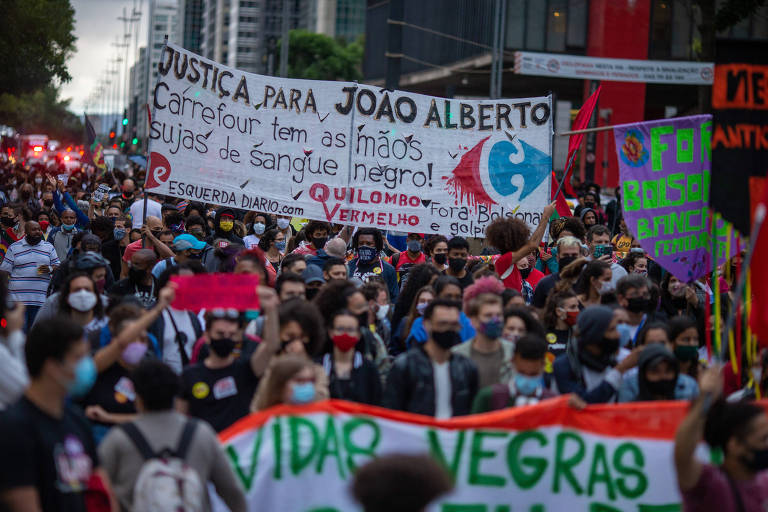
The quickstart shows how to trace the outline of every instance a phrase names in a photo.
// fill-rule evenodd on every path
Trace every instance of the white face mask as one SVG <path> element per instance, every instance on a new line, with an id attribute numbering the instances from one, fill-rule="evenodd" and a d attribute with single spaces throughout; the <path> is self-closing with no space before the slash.
<path id="1" fill-rule="evenodd" d="M 265 229 L 265 227 L 264 223 L 259 222 L 254 224 L 253 225 L 253 230 L 255 234 L 260 235 L 264 233 Z"/>
<path id="2" fill-rule="evenodd" d="M 290 224 L 290 220 L 289 219 L 279 218 L 276 222 L 279 229 L 282 230 L 286 229 L 289 225 Z"/>
<path id="3" fill-rule="evenodd" d="M 87 312 L 93 309 L 98 299 L 95 293 L 85 289 L 82 289 L 68 295 L 68 304 L 74 309 L 80 312 Z"/>
<path id="4" fill-rule="evenodd" d="M 599 289 L 598 290 L 599 295 L 604 295 L 610 293 L 614 291 L 614 287 L 610 281 L 602 281 Z"/>
<path id="5" fill-rule="evenodd" d="M 390 307 L 389 303 L 385 305 L 379 305 L 379 307 L 377 311 L 376 316 L 378 320 L 383 320 L 387 315 Z"/>

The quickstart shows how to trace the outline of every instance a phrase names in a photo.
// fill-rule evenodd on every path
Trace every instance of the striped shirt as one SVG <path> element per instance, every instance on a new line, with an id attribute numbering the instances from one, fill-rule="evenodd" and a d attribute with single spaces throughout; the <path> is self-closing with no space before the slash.
<path id="1" fill-rule="evenodd" d="M 12 244 L 8 249 L 0 267 L 0 271 L 4 271 L 10 274 L 9 286 L 10 300 L 33 306 L 42 306 L 45 301 L 51 273 L 39 274 L 37 269 L 41 265 L 57 266 L 61 263 L 51 242 L 42 241 L 34 246 L 30 245 L 25 238 Z"/>

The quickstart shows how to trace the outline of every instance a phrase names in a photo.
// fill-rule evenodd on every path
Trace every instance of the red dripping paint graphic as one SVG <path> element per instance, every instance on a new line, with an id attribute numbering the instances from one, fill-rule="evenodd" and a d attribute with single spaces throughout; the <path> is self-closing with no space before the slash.
<path id="1" fill-rule="evenodd" d="M 480 159 L 483 145 L 490 137 L 490 136 L 483 139 L 476 145 L 466 153 L 462 157 L 459 163 L 452 172 L 453 176 L 447 179 L 446 188 L 450 195 L 457 199 L 457 203 L 461 204 L 466 202 L 469 206 L 475 208 L 480 204 L 490 206 L 496 202 L 489 197 L 484 188 L 480 176 Z"/>

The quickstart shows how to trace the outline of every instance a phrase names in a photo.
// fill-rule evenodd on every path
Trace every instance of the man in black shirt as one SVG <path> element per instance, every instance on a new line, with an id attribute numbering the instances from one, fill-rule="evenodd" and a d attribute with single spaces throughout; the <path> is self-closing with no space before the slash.
<path id="1" fill-rule="evenodd" d="M 260 378 L 271 358 L 279 349 L 278 323 L 276 310 L 278 299 L 274 289 L 262 286 L 259 289 L 261 310 L 265 318 L 262 343 L 248 356 L 236 357 L 233 351 L 235 347 L 234 339 L 241 326 L 241 316 L 238 311 L 231 309 L 212 310 L 206 314 L 206 330 L 204 336 L 210 353 L 202 362 L 186 367 L 182 374 L 182 392 L 178 404 L 179 411 L 205 420 L 219 433 L 250 412 L 250 405 Z"/>
<path id="2" fill-rule="evenodd" d="M 157 257 L 154 251 L 150 249 L 140 249 L 131 254 L 131 262 L 129 265 L 128 277 L 116 282 L 108 291 L 109 295 L 122 298 L 128 295 L 135 295 L 144 308 L 149 309 L 153 306 L 157 300 L 159 290 L 158 289 L 156 280 L 151 272 L 157 262 Z"/>
<path id="3" fill-rule="evenodd" d="M 109 486 L 106 474 L 101 471 L 89 425 L 82 413 L 67 402 L 66 397 L 85 394 L 95 381 L 96 372 L 82 328 L 69 320 L 54 318 L 35 325 L 30 331 L 25 348 L 26 362 L 31 381 L 24 397 L 0 416 L 0 508 L 6 507 L 10 510 L 36 510 L 64 512 L 85 511 L 84 492 L 92 475 L 101 478 L 108 490 Z M 105 498 L 114 503 L 114 498 L 107 494 Z"/>
<path id="4" fill-rule="evenodd" d="M 453 237 L 448 243 L 448 250 L 447 254 L 448 262 L 448 267 L 444 272 L 445 274 L 457 278 L 462 289 L 463 290 L 474 282 L 472 275 L 466 269 L 469 253 L 469 244 L 465 238 L 461 237 Z"/>

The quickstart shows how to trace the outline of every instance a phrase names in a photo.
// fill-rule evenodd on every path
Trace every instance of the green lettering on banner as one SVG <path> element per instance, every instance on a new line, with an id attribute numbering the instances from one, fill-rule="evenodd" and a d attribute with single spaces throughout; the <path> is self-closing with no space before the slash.
<path id="1" fill-rule="evenodd" d="M 676 141 L 677 145 L 676 160 L 677 164 L 688 163 L 693 163 L 693 148 L 694 132 L 693 128 L 684 128 L 676 130 Z"/>
<path id="2" fill-rule="evenodd" d="M 483 441 L 485 437 L 496 438 L 504 438 L 508 435 L 503 432 L 491 432 L 478 430 L 473 432 L 470 455 L 469 474 L 469 483 L 473 485 L 481 485 L 503 487 L 506 482 L 505 478 L 499 475 L 481 474 L 479 467 L 483 458 L 492 458 L 496 456 L 496 451 L 483 450 Z"/>
<path id="3" fill-rule="evenodd" d="M 673 504 L 653 505 L 639 504 L 638 507 L 638 512 L 681 512 L 682 508 L 680 504 Z"/>
<path id="4" fill-rule="evenodd" d="M 427 438 L 431 455 L 449 471 L 454 481 L 456 480 L 466 431 L 460 430 L 457 436 L 458 437 L 450 463 L 448 463 L 439 440 L 437 432 L 433 429 L 427 429 Z"/>
<path id="5" fill-rule="evenodd" d="M 375 451 L 381 438 L 380 427 L 372 420 L 365 418 L 352 418 L 344 424 L 342 428 L 344 447 L 347 453 L 347 466 L 350 471 L 355 471 L 358 466 L 354 461 L 354 456 L 359 455 L 365 455 L 371 458 L 375 457 Z M 353 443 L 352 436 L 357 429 L 365 426 L 370 427 L 372 431 L 372 436 L 369 446 L 365 447 L 359 446 Z"/>
<path id="6" fill-rule="evenodd" d="M 657 180 L 646 180 L 642 182 L 642 209 L 653 209 L 659 207 L 659 185 Z M 651 192 L 650 198 L 647 192 Z"/>
<path id="7" fill-rule="evenodd" d="M 702 200 L 706 204 L 708 204 L 710 193 L 711 174 L 709 170 L 702 170 L 703 178 L 703 195 Z"/>
<path id="8" fill-rule="evenodd" d="M 648 479 L 641 469 L 644 468 L 644 456 L 642 451 L 636 444 L 627 442 L 621 444 L 615 449 L 612 462 L 615 469 L 623 477 L 617 478 L 616 483 L 619 492 L 625 497 L 629 499 L 636 499 L 645 493 L 648 488 Z M 626 453 L 631 457 L 631 461 L 628 465 L 624 460 Z M 634 486 L 629 479 L 635 479 Z"/>
<path id="9" fill-rule="evenodd" d="M 331 454 L 335 456 L 340 479 L 346 479 L 345 471 L 343 467 L 339 441 L 333 417 L 329 415 L 326 419 L 325 434 L 320 446 L 320 451 L 316 465 L 316 472 L 320 475 L 323 471 L 323 467 L 326 456 Z"/>
<path id="10" fill-rule="evenodd" d="M 637 228 L 637 238 L 640 239 L 648 238 L 654 235 L 651 233 L 649 226 L 649 220 L 646 218 L 638 219 Z"/>
<path id="11" fill-rule="evenodd" d="M 448 503 L 442 505 L 441 510 L 443 512 L 487 512 L 487 507 L 483 504 L 446 504 Z"/>
<path id="12" fill-rule="evenodd" d="M 293 475 L 297 475 L 304 469 L 309 466 L 318 449 L 319 435 L 317 428 L 312 422 L 302 417 L 294 416 L 290 416 L 288 419 L 291 444 L 290 455 L 290 465 Z M 308 453 L 303 457 L 301 453 L 301 440 L 310 438 L 307 436 L 302 437 L 300 430 L 302 428 L 311 435 L 311 445 Z"/>
<path id="13" fill-rule="evenodd" d="M 275 421 L 273 425 L 273 439 L 275 458 L 273 477 L 276 480 L 280 480 L 282 476 L 282 430 L 280 422 L 280 417 L 275 417 Z"/>
<path id="14" fill-rule="evenodd" d="M 601 503 L 591 503 L 589 506 L 589 512 L 623 512 L 621 509 L 615 508 L 610 505 Z"/>
<path id="15" fill-rule="evenodd" d="M 661 142 L 660 137 L 663 135 L 667 135 L 674 132 L 673 126 L 669 125 L 665 126 L 661 126 L 650 128 L 651 144 L 651 151 L 652 171 L 658 171 L 662 170 L 662 152 L 668 150 L 668 144 Z"/>
<path id="16" fill-rule="evenodd" d="M 259 428 L 256 432 L 254 436 L 253 448 L 252 449 L 249 469 L 247 474 L 243 472 L 239 459 L 238 453 L 232 445 L 227 446 L 226 453 L 234 469 L 236 475 L 242 484 L 247 493 L 251 488 L 256 471 L 262 438 L 263 428 Z"/>
<path id="17" fill-rule="evenodd" d="M 679 206 L 685 203 L 686 201 L 685 185 L 682 183 L 677 183 L 685 180 L 685 174 L 681 173 L 671 173 L 667 178 L 667 182 L 669 189 L 676 190 L 680 193 L 679 199 L 669 200 L 667 206 Z"/>
<path id="18" fill-rule="evenodd" d="M 532 440 L 538 441 L 539 447 L 544 447 L 548 444 L 548 440 L 541 432 L 533 430 L 519 432 L 511 441 L 508 445 L 507 450 L 507 461 L 511 476 L 516 485 L 522 489 L 529 489 L 536 485 L 546 470 L 549 461 L 544 457 L 540 457 L 526 456 L 519 460 L 520 451 L 525 441 Z M 532 470 L 525 471 L 522 466 L 526 466 Z"/>
<path id="19" fill-rule="evenodd" d="M 573 490 L 574 494 L 580 495 L 584 492 L 573 473 L 572 469 L 576 466 L 583 460 L 585 453 L 585 444 L 581 437 L 574 433 L 570 432 L 559 432 L 556 437 L 555 458 L 553 485 L 553 492 L 558 493 L 561 491 L 560 479 L 564 477 Z M 576 442 L 577 448 L 576 453 L 566 459 L 564 456 L 566 443 L 570 440 Z"/>
<path id="20" fill-rule="evenodd" d="M 711 161 L 711 129 L 712 121 L 707 121 L 702 124 L 700 129 L 701 137 L 701 162 L 707 162 Z"/>
<path id="21" fill-rule="evenodd" d="M 593 496 L 595 491 L 595 484 L 600 483 L 605 484 L 607 495 L 612 501 L 616 499 L 616 493 L 607 460 L 605 446 L 601 443 L 596 443 L 589 475 L 587 490 L 588 496 Z"/>
<path id="22" fill-rule="evenodd" d="M 623 184 L 623 193 L 622 195 L 624 203 L 624 211 L 633 211 L 638 210 L 641 208 L 640 187 L 639 182 L 635 180 L 626 180 Z"/>
<path id="23" fill-rule="evenodd" d="M 702 199 L 702 174 L 689 174 L 687 180 L 686 186 L 687 192 L 687 198 L 688 202 L 696 202 Z"/>

